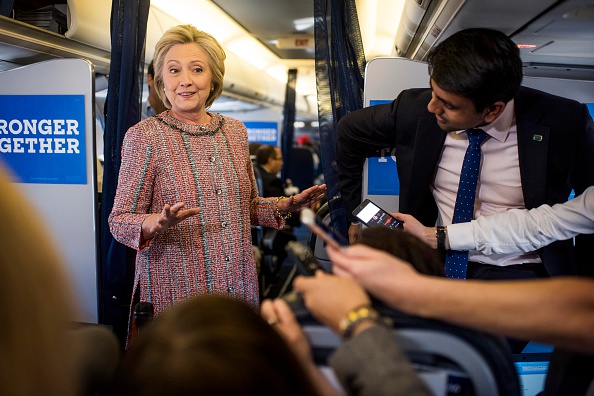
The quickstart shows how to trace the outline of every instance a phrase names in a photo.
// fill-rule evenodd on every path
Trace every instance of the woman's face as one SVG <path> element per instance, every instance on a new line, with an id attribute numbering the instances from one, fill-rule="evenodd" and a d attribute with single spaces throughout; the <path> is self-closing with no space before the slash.
<path id="1" fill-rule="evenodd" d="M 198 44 L 192 43 L 173 45 L 165 55 L 163 71 L 163 80 L 165 92 L 168 99 L 171 104 L 171 110 L 175 113 L 182 115 L 193 114 L 199 113 L 205 111 L 205 103 L 211 91 L 212 83 L 212 73 L 208 61 L 209 59 L 207 54 Z"/>

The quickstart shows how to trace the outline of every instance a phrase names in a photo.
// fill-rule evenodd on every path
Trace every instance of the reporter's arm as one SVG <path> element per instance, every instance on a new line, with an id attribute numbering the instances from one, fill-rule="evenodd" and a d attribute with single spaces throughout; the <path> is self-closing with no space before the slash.
<path id="1" fill-rule="evenodd" d="M 389 303 L 411 314 L 443 320 L 485 331 L 520 339 L 533 340 L 580 352 L 594 353 L 594 281 L 589 279 L 571 278 L 557 278 L 541 280 L 493 282 L 475 281 L 460 281 L 422 276 L 420 281 L 410 287 L 405 300 L 396 300 L 396 304 Z"/>
<path id="2" fill-rule="evenodd" d="M 530 210 L 522 209 L 515 209 L 489 216 L 481 216 L 470 222 L 453 224 L 446 226 L 446 248 L 457 250 L 477 250 L 485 254 L 494 254 L 524 252 L 532 252 L 555 241 L 568 239 L 580 234 L 594 233 L 594 185 L 585 190 L 582 194 L 567 202 L 553 206 L 545 205 Z M 432 247 L 437 248 L 436 227 L 426 227 L 410 215 L 394 212 L 393 216 L 404 222 L 404 230 L 418 237 Z"/>
<path id="3" fill-rule="evenodd" d="M 384 395 L 397 396 L 412 396 L 431 395 L 431 393 L 412 367 L 405 354 L 395 341 L 392 331 L 385 327 L 376 325 L 368 328 L 352 338 L 343 342 L 330 358 L 330 364 L 340 380 L 350 392 L 348 393 L 363 396 L 380 396 Z"/>
<path id="4" fill-rule="evenodd" d="M 328 251 L 335 273 L 354 278 L 371 294 L 390 305 L 410 314 L 447 321 L 485 331 L 516 338 L 530 339 L 582 352 L 594 353 L 594 280 L 583 278 L 560 278 L 525 281 L 505 281 L 491 282 L 467 280 L 463 281 L 422 275 L 413 270 L 409 264 L 386 253 L 364 246 L 357 245 L 343 249 Z"/>
<path id="5" fill-rule="evenodd" d="M 380 395 L 431 395 L 425 385 L 415 372 L 405 354 L 395 341 L 390 329 L 375 320 L 366 319 L 360 320 L 354 319 L 351 332 L 330 358 L 331 365 L 341 382 L 350 394 L 375 396 Z M 341 323 L 344 318 L 363 307 L 370 307 L 371 301 L 361 286 L 351 279 L 326 274 L 318 270 L 314 277 L 297 277 L 294 282 L 294 289 L 302 294 L 306 305 L 314 317 L 338 334 L 346 329 Z"/>

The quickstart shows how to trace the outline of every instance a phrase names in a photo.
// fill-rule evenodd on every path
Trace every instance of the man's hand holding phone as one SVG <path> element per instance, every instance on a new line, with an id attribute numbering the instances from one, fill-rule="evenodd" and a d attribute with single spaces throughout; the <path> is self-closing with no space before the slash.
<path id="1" fill-rule="evenodd" d="M 355 216 L 368 227 L 377 226 L 383 226 L 394 229 L 397 228 L 403 228 L 403 223 L 368 199 L 366 199 L 353 211 L 353 215 Z"/>

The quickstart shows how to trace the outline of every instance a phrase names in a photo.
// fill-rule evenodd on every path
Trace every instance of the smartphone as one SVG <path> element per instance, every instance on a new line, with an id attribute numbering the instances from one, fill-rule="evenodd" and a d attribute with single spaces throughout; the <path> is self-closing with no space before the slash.
<path id="1" fill-rule="evenodd" d="M 355 216 L 368 227 L 377 226 L 383 226 L 391 228 L 403 228 L 402 222 L 395 218 L 368 199 L 366 199 L 351 213 Z"/>
<path id="2" fill-rule="evenodd" d="M 342 246 L 346 246 L 349 244 L 346 238 L 319 219 L 312 210 L 308 208 L 303 208 L 300 217 L 301 222 L 307 226 L 310 230 L 318 236 L 328 245 L 338 248 Z"/>

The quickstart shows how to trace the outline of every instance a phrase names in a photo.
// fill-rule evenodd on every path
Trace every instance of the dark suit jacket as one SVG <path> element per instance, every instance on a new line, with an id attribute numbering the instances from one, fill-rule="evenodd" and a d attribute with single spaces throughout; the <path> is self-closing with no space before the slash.
<path id="1" fill-rule="evenodd" d="M 278 197 L 284 195 L 284 189 L 282 180 L 278 176 L 274 174 L 269 173 L 263 168 L 259 165 L 257 165 L 260 175 L 262 179 L 263 190 L 262 195 L 264 197 Z"/>
<path id="2" fill-rule="evenodd" d="M 395 147 L 397 166 L 401 187 L 399 200 L 401 212 L 411 214 L 427 226 L 434 226 L 437 218 L 437 207 L 429 189 L 447 134 L 439 128 L 434 115 L 426 109 L 432 95 L 430 89 L 412 89 L 403 91 L 391 104 L 373 106 L 350 113 L 339 121 L 337 132 L 337 162 L 340 176 L 341 194 L 345 202 L 346 209 L 349 215 L 361 200 L 362 169 L 366 156 L 380 148 Z M 521 180 L 526 208 L 530 209 L 545 204 L 553 204 L 566 201 L 572 188 L 580 195 L 587 186 L 594 185 L 594 125 L 586 106 L 575 101 L 527 88 L 522 88 L 515 99 L 515 107 Z M 550 275 L 575 274 L 576 270 L 574 253 L 579 252 L 581 257 L 576 261 L 592 268 L 590 251 L 573 249 L 571 240 L 554 243 L 540 250 L 539 254 Z M 590 239 L 589 246 L 594 246 L 594 239 Z M 577 241 L 585 236 L 578 236 Z"/>

